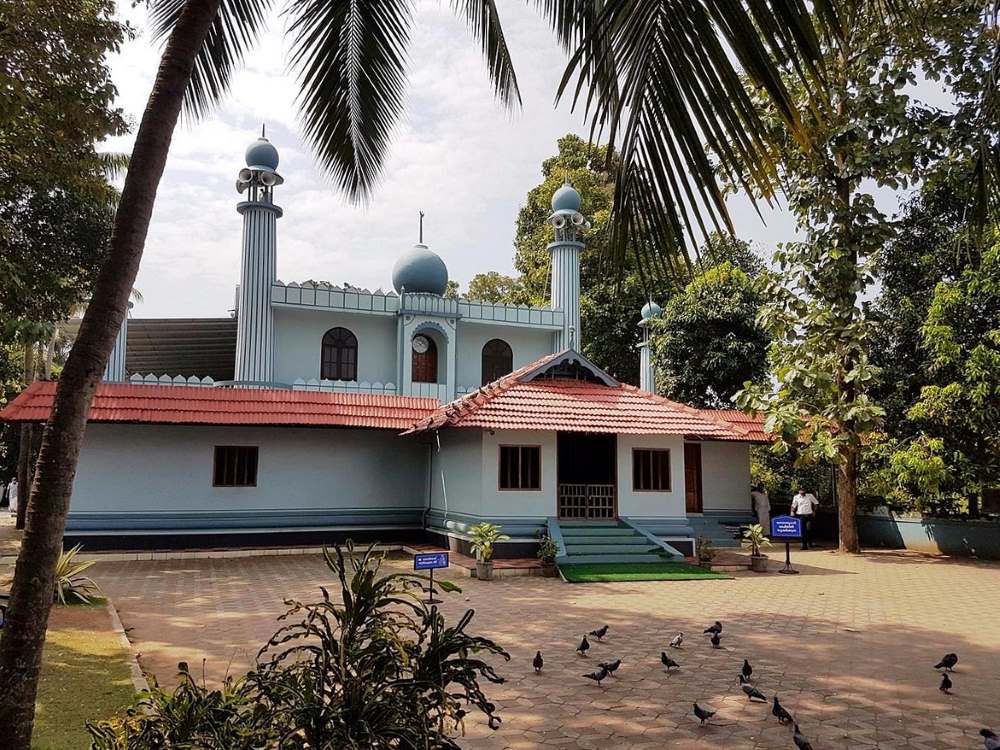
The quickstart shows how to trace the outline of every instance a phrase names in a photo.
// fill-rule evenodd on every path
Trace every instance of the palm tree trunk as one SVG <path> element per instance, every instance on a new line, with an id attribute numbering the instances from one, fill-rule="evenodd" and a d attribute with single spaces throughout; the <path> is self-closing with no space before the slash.
<path id="1" fill-rule="evenodd" d="M 109 255 L 97 278 L 92 300 L 85 313 L 76 339 L 59 380 L 52 411 L 44 430 L 33 488 L 28 503 L 26 528 L 16 566 L 8 617 L 0 644 L 0 725 L 6 750 L 30 750 L 36 692 L 47 623 L 53 599 L 54 571 L 59 555 L 72 486 L 90 405 L 113 347 L 138 270 L 156 194 L 195 61 L 218 10 L 221 0 L 187 0 L 167 43 L 137 135 L 115 220 Z"/>
<path id="2" fill-rule="evenodd" d="M 24 529 L 25 525 L 27 499 L 30 494 L 33 472 L 33 450 L 34 446 L 33 425 L 26 423 L 20 427 L 18 459 L 17 463 L 18 501 L 15 524 L 17 529 Z M 33 357 L 35 344 L 26 342 L 24 347 L 23 366 L 23 381 L 26 387 L 34 381 L 35 370 Z"/>
<path id="3" fill-rule="evenodd" d="M 848 446 L 841 451 L 841 460 L 836 469 L 836 487 L 838 503 L 839 547 L 840 551 L 850 553 L 857 553 L 861 551 L 856 519 L 858 487 L 858 450 L 853 446 Z"/>

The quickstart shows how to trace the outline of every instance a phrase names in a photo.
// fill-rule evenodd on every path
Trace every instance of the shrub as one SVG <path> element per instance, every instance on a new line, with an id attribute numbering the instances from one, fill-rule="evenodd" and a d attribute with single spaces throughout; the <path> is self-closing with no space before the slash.
<path id="1" fill-rule="evenodd" d="M 559 548 L 557 542 L 544 532 L 540 535 L 537 556 L 543 563 L 553 563 L 558 555 Z"/>
<path id="2" fill-rule="evenodd" d="M 54 589 L 54 599 L 63 605 L 74 602 L 79 603 L 89 603 L 94 595 L 101 593 L 100 586 L 89 577 L 82 575 L 94 565 L 96 561 L 78 562 L 74 559 L 81 549 L 81 545 L 77 545 L 70 550 L 61 553 L 56 566 Z"/>
<path id="3" fill-rule="evenodd" d="M 492 558 L 495 543 L 502 540 L 509 540 L 509 536 L 501 533 L 501 526 L 484 522 L 471 527 L 469 531 L 471 536 L 471 547 L 478 561 L 483 562 L 489 562 Z"/>
<path id="4" fill-rule="evenodd" d="M 749 549 L 752 556 L 760 556 L 762 547 L 770 547 L 771 543 L 769 538 L 765 534 L 764 528 L 759 524 L 753 524 L 744 530 L 741 545 L 744 549 Z"/>
<path id="5" fill-rule="evenodd" d="M 227 681 L 221 690 L 210 691 L 182 670 L 182 684 L 171 695 L 156 689 L 123 719 L 90 726 L 96 750 L 146 750 L 150 748 L 189 747 L 204 750 L 293 750 L 459 748 L 452 736 L 463 727 L 468 710 L 482 711 L 492 729 L 501 723 L 494 704 L 489 701 L 479 681 L 501 684 L 504 680 L 476 654 L 510 655 L 492 641 L 465 632 L 475 613 L 470 609 L 450 628 L 436 607 L 429 607 L 419 599 L 425 576 L 409 573 L 381 574 L 381 559 L 370 547 L 358 558 L 348 544 L 349 560 L 338 546 L 334 554 L 324 549 L 326 564 L 337 574 L 342 601 L 335 601 L 324 587 L 321 601 L 309 604 L 288 600 L 282 626 L 259 652 L 255 668 L 239 681 Z M 443 591 L 458 591 L 451 583 L 439 582 Z"/>

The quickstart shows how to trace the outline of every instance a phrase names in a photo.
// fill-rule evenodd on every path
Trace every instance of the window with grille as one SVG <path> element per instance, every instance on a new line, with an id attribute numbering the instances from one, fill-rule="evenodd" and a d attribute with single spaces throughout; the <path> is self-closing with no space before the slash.
<path id="1" fill-rule="evenodd" d="M 326 332 L 322 339 L 321 362 L 321 379 L 352 381 L 357 380 L 358 342 L 356 336 L 346 328 L 336 327 Z"/>
<path id="2" fill-rule="evenodd" d="M 540 446 L 500 446 L 499 473 L 498 486 L 500 490 L 540 490 Z"/>
<path id="3" fill-rule="evenodd" d="M 633 491 L 670 491 L 670 450 L 633 449 Z"/>
<path id="4" fill-rule="evenodd" d="M 258 446 L 215 446 L 214 453 L 214 486 L 227 487 L 256 486 L 257 482 L 258 454 Z"/>

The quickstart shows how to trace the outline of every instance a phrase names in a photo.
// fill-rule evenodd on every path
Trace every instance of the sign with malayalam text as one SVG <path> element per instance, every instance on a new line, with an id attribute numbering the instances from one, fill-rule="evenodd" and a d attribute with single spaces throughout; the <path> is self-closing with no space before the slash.
<path id="1" fill-rule="evenodd" d="M 790 516 L 778 516 L 771 519 L 771 539 L 797 539 L 802 537 L 802 519 Z"/>
<path id="2" fill-rule="evenodd" d="M 414 556 L 414 570 L 431 570 L 449 567 L 449 552 L 433 552 L 431 553 L 416 553 Z"/>

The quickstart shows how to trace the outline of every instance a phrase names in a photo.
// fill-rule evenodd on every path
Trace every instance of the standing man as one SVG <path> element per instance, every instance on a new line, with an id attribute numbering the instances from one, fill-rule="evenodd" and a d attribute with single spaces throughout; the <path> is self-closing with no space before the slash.
<path id="1" fill-rule="evenodd" d="M 753 487 L 751 493 L 751 499 L 752 509 L 756 515 L 758 524 L 762 526 L 766 534 L 770 534 L 770 504 L 768 494 L 764 488 L 758 485 Z"/>
<path id="2" fill-rule="evenodd" d="M 17 513 L 18 491 L 18 484 L 16 476 L 10 480 L 8 487 L 9 509 L 10 513 L 16 517 Z"/>
<path id="3" fill-rule="evenodd" d="M 817 498 L 812 494 L 806 492 L 804 488 L 799 487 L 796 494 L 793 498 L 790 509 L 792 515 L 801 519 L 802 531 L 802 550 L 806 550 L 810 548 L 811 534 L 811 524 L 814 517 L 815 511 L 819 504 Z"/>

